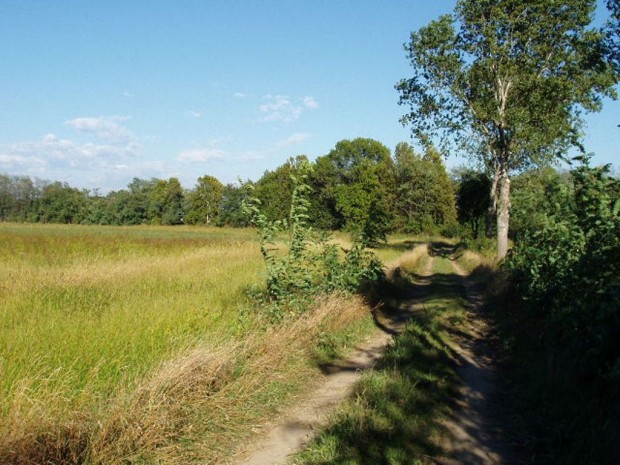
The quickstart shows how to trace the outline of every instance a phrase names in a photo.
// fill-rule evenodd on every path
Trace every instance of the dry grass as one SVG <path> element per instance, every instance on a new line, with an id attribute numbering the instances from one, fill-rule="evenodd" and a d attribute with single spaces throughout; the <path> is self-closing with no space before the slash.
<path id="1" fill-rule="evenodd" d="M 502 295 L 506 290 L 509 283 L 507 277 L 500 267 L 496 258 L 485 256 L 469 250 L 465 250 L 459 258 L 459 263 L 470 276 L 475 281 L 483 285 L 485 290 L 489 295 L 494 296 Z"/>
<path id="2" fill-rule="evenodd" d="M 396 259 L 390 262 L 386 266 L 386 275 L 389 280 L 393 280 L 395 273 L 399 272 L 400 269 L 411 270 L 415 270 L 419 268 L 420 261 L 428 257 L 428 244 L 422 244 L 414 247 L 412 250 L 401 255 Z"/>
<path id="3" fill-rule="evenodd" d="M 111 229 L 13 229 L 0 227 L 1 244 L 0 289 L 5 304 L 0 311 L 0 464 L 148 464 L 224 463 L 234 449 L 251 437 L 253 426 L 261 423 L 322 375 L 310 360 L 320 335 L 343 331 L 369 318 L 370 310 L 357 298 L 333 296 L 319 300 L 307 314 L 295 321 L 267 330 L 246 323 L 240 331 L 237 310 L 245 295 L 245 288 L 260 279 L 261 262 L 253 236 L 212 237 L 210 230 L 186 230 L 188 237 L 170 235 L 170 229 L 144 229 L 116 235 Z M 18 244 L 13 254 L 10 241 Z"/>

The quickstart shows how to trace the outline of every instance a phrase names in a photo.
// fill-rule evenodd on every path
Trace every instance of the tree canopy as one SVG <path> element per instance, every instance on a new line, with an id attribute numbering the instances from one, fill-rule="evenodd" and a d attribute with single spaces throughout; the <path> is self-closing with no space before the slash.
<path id="1" fill-rule="evenodd" d="M 573 146 L 579 146 L 580 112 L 600 110 L 603 96 L 616 97 L 614 86 L 618 81 L 618 73 L 610 58 L 609 49 L 605 45 L 605 31 L 589 27 L 596 4 L 595 0 L 570 0 L 561 2 L 545 0 L 458 0 L 454 15 L 444 15 L 412 34 L 406 50 L 413 68 L 413 76 L 397 83 L 401 104 L 409 105 L 410 111 L 400 119 L 403 124 L 410 125 L 414 136 L 424 144 L 436 137 L 446 150 L 461 150 L 482 161 L 492 175 L 490 212 L 497 217 L 498 257 L 503 258 L 507 251 L 510 199 L 510 176 L 512 172 L 533 165 L 543 165 L 553 160 Z"/>
<path id="2" fill-rule="evenodd" d="M 391 228 L 391 206 L 393 198 L 394 176 L 394 168 L 389 149 L 375 139 L 357 138 L 352 140 L 342 140 L 325 156 L 317 159 L 312 181 L 316 189 L 322 190 L 322 198 L 325 208 L 332 211 L 336 227 L 362 234 L 369 243 L 384 238 Z"/>

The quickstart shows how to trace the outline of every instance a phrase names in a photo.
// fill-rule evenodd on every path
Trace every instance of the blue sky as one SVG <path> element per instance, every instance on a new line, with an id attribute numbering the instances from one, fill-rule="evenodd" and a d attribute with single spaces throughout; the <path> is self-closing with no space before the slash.
<path id="1" fill-rule="evenodd" d="M 397 122 L 406 109 L 398 106 L 394 83 L 409 75 L 409 66 L 402 47 L 411 32 L 454 8 L 455 0 L 386 0 L 382 1 L 352 0 L 227 0 L 180 1 L 0 0 L 0 173 L 64 181 L 75 187 L 107 190 L 123 188 L 135 177 L 179 178 L 185 187 L 192 188 L 198 176 L 209 174 L 226 183 L 241 178 L 258 179 L 264 171 L 281 165 L 288 157 L 303 153 L 314 159 L 329 152 L 339 140 L 360 137 L 376 138 L 392 150 L 399 141 L 409 141 L 409 131 Z M 594 163 L 617 163 L 620 148 L 620 103 L 607 101 L 603 112 L 589 117 L 585 140 L 586 149 L 596 153 Z M 449 158 L 448 166 L 463 163 L 457 158 Z"/>

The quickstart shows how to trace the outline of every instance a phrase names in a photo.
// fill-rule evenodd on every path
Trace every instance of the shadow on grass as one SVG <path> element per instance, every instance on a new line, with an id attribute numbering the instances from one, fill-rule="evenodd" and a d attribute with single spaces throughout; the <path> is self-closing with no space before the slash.
<path id="1" fill-rule="evenodd" d="M 428 242 L 425 240 L 406 240 L 401 242 L 385 243 L 378 243 L 374 248 L 377 250 L 393 250 L 401 252 L 405 252 L 411 250 L 417 246 Z"/>
<path id="2" fill-rule="evenodd" d="M 429 248 L 429 255 L 436 257 L 446 258 L 452 261 L 458 260 L 466 249 L 466 244 L 462 242 L 455 244 L 443 241 L 435 241 L 430 243 Z"/>
<path id="3" fill-rule="evenodd" d="M 295 464 L 333 464 L 362 465 L 436 464 L 445 453 L 439 440 L 444 431 L 441 420 L 451 415 L 459 383 L 454 367 L 455 354 L 446 343 L 446 337 L 454 332 L 465 312 L 462 301 L 463 290 L 459 276 L 449 274 L 439 274 L 429 277 L 402 272 L 385 286 L 383 297 L 391 298 L 391 304 L 375 315 L 376 324 L 385 331 L 395 335 L 395 339 L 373 370 L 365 374 L 355 388 L 350 400 L 332 419 L 330 425 L 321 432 L 308 448 L 296 457 Z"/>

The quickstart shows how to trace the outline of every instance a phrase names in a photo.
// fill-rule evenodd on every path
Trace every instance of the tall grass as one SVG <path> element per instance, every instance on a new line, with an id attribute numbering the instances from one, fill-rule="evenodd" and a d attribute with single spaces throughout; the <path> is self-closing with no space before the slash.
<path id="1" fill-rule="evenodd" d="M 282 404 L 321 377 L 316 361 L 330 357 L 373 328 L 369 308 L 358 298 L 336 295 L 318 300 L 303 317 L 272 328 L 265 327 L 239 308 L 253 308 L 246 289 L 259 285 L 264 269 L 253 230 L 148 227 L 124 228 L 0 224 L 0 463 L 23 464 L 144 464 L 223 463 L 234 449 L 251 437 L 253 427 L 273 415 Z"/>
<path id="2" fill-rule="evenodd" d="M 218 341 L 227 332 L 232 333 L 237 319 L 237 308 L 245 295 L 245 289 L 257 281 L 262 265 L 252 231 L 230 231 L 199 229 L 173 231 L 165 228 L 105 228 L 2 224 L 0 228 L 0 397 L 0 448 L 4 438 L 28 433 L 33 424 L 58 423 L 92 415 L 123 390 L 130 390 L 162 361 L 173 357 L 182 349 L 202 341 Z"/>

